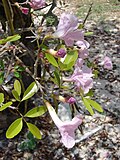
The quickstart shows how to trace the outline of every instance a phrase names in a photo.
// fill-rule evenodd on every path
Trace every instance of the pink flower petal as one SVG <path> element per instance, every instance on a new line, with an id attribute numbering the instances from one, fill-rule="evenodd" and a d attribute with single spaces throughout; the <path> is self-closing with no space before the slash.
<path id="1" fill-rule="evenodd" d="M 72 148 L 75 144 L 75 133 L 74 133 L 75 131 L 82 122 L 82 116 L 80 115 L 75 116 L 72 120 L 73 121 L 62 122 L 57 115 L 54 109 L 49 103 L 50 102 L 45 102 L 45 103 L 47 107 L 51 117 L 58 128 L 60 132 L 61 136 L 61 142 L 68 148 Z"/>

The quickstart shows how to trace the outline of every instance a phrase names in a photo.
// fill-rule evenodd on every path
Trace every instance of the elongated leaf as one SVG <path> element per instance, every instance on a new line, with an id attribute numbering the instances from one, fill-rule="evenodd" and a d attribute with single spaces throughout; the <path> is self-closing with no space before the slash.
<path id="1" fill-rule="evenodd" d="M 0 93 L 0 104 L 4 102 L 4 94 L 2 93 Z"/>
<path id="2" fill-rule="evenodd" d="M 92 116 L 94 114 L 93 110 L 90 104 L 87 99 L 83 97 L 83 102 L 85 106 Z"/>
<path id="3" fill-rule="evenodd" d="M 76 61 L 78 57 L 78 51 L 74 50 L 72 51 L 70 51 L 67 55 L 63 63 L 68 65 L 69 63 L 70 65 L 71 61 L 73 66 Z"/>
<path id="4" fill-rule="evenodd" d="M 6 103 L 0 107 L 0 111 L 2 111 L 6 109 L 7 108 L 12 105 L 12 102 L 8 102 Z"/>
<path id="5" fill-rule="evenodd" d="M 47 59 L 48 59 L 49 63 L 51 63 L 53 66 L 58 67 L 58 64 L 55 58 L 50 54 L 47 53 L 45 54 Z"/>
<path id="6" fill-rule="evenodd" d="M 67 67 L 67 65 L 62 63 L 62 62 L 58 60 L 58 63 L 61 70 L 65 70 Z"/>
<path id="7" fill-rule="evenodd" d="M 34 125 L 30 123 L 27 123 L 27 125 L 30 131 L 37 139 L 41 139 L 42 137 L 42 136 L 39 129 Z"/>
<path id="8" fill-rule="evenodd" d="M 9 127 L 6 133 L 6 137 L 9 138 L 13 138 L 14 137 L 22 130 L 23 124 L 22 118 L 19 118 L 13 122 Z"/>
<path id="9" fill-rule="evenodd" d="M 20 97 L 21 93 L 21 85 L 19 81 L 17 80 L 15 80 L 14 85 L 14 89 L 18 94 Z"/>
<path id="10" fill-rule="evenodd" d="M 20 98 L 16 90 L 12 90 L 12 93 L 14 97 L 17 101 L 20 101 Z"/>
<path id="11" fill-rule="evenodd" d="M 68 64 L 67 64 L 66 68 L 63 70 L 68 70 L 72 69 L 73 65 L 74 67 L 75 61 L 72 61 Z"/>
<path id="12" fill-rule="evenodd" d="M 63 71 L 66 71 L 72 69 L 72 68 L 74 65 L 76 61 L 71 61 L 71 62 L 67 64 L 63 64 L 62 62 L 58 61 L 60 69 Z"/>
<path id="13" fill-rule="evenodd" d="M 37 84 L 34 82 L 32 82 L 28 87 L 24 93 L 22 101 L 26 100 L 32 97 L 38 90 Z"/>
<path id="14" fill-rule="evenodd" d="M 38 107 L 36 107 L 27 112 L 24 116 L 25 117 L 31 117 L 29 118 L 37 117 L 42 115 L 47 111 L 46 107 L 42 106 Z"/>
<path id="15" fill-rule="evenodd" d="M 102 106 L 100 105 L 96 102 L 90 99 L 87 99 L 87 100 L 90 104 L 90 105 L 96 109 L 97 111 L 102 112 L 103 112 Z"/>
<path id="16" fill-rule="evenodd" d="M 0 40 L 0 44 L 5 44 L 7 42 L 11 42 L 19 40 L 21 37 L 19 34 L 15 34 L 17 35 L 9 36 L 6 38 Z"/>
<path id="17" fill-rule="evenodd" d="M 55 71 L 54 70 L 54 75 L 56 84 L 59 86 L 60 86 L 60 77 L 59 72 Z"/>

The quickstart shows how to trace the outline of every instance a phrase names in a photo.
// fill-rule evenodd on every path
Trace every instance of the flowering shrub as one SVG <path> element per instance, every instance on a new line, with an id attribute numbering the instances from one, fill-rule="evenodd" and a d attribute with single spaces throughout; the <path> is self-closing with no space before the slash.
<path id="1" fill-rule="evenodd" d="M 23 79 L 15 80 L 13 85 L 12 92 L 13 97 L 11 98 L 9 102 L 6 102 L 4 94 L 0 92 L 0 112 L 8 108 L 16 111 L 19 116 L 9 127 L 6 133 L 6 138 L 13 138 L 22 130 L 23 126 L 23 120 L 27 126 L 30 131 L 36 138 L 41 139 L 42 137 L 41 133 L 37 127 L 37 126 L 29 122 L 28 118 L 33 118 L 44 115 L 48 111 L 55 124 L 59 130 L 61 137 L 61 142 L 68 148 L 72 148 L 75 144 L 75 131 L 82 123 L 83 119 L 82 115 L 79 113 L 80 109 L 78 105 L 76 109 L 76 99 L 74 94 L 72 95 L 73 92 L 79 94 L 81 99 L 89 114 L 93 115 L 95 110 L 99 112 L 103 112 L 102 108 L 96 101 L 92 100 L 89 93 L 93 87 L 94 71 L 94 65 L 88 65 L 89 59 L 89 53 L 88 49 L 91 45 L 85 40 L 84 33 L 84 29 L 80 27 L 79 20 L 75 15 L 67 13 L 63 13 L 60 18 L 57 28 L 53 33 L 49 34 L 42 29 L 38 33 L 34 33 L 37 43 L 37 48 L 34 54 L 35 59 L 34 66 L 34 73 L 31 73 L 29 69 L 24 64 L 25 71 L 28 72 L 34 81 L 25 90 L 22 80 Z M 62 122 L 57 115 L 57 110 L 59 102 L 69 103 L 69 105 L 74 107 L 76 111 L 73 114 L 72 121 Z M 27 108 L 23 114 L 20 110 L 20 105 L 27 101 L 37 93 L 40 92 L 40 105 L 31 109 Z M 39 0 L 31 0 L 29 4 L 33 9 L 37 9 L 41 8 L 45 5 L 45 1 Z M 12 35 L 14 36 L 9 36 L 5 39 L 0 40 L 0 44 L 3 45 L 8 42 L 12 42 L 20 40 L 20 35 Z M 112 69 L 112 63 L 109 57 L 105 57 L 100 64 L 104 66 L 105 69 Z M 20 4 L 17 3 L 18 8 L 25 14 L 28 14 L 29 10 L 26 8 L 20 7 Z M 39 78 L 37 75 L 38 64 L 40 64 L 41 72 Z M 13 52 L 17 51 L 17 47 L 13 48 Z M 16 59 L 21 62 L 18 57 Z M 57 93 L 55 88 L 59 90 Z M 50 98 L 52 99 L 50 103 Z M 67 95 L 66 97 L 65 92 Z"/>

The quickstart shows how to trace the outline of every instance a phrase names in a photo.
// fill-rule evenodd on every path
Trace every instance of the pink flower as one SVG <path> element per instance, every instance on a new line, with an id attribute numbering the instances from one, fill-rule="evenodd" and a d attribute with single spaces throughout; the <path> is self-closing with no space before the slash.
<path id="1" fill-rule="evenodd" d="M 20 6 L 20 10 L 21 10 L 23 14 L 27 15 L 29 12 L 29 8 L 21 7 Z"/>
<path id="2" fill-rule="evenodd" d="M 105 69 L 111 70 L 113 68 L 111 59 L 109 57 L 105 56 L 101 64 L 102 65 L 103 65 Z"/>
<path id="3" fill-rule="evenodd" d="M 60 19 L 56 32 L 55 31 L 54 36 L 58 37 L 63 40 L 64 40 L 66 45 L 69 46 L 73 46 L 75 40 L 76 41 L 83 40 L 84 38 L 84 34 L 83 30 L 78 29 L 78 21 L 77 17 L 71 14 L 63 13 L 60 18 Z"/>
<path id="4" fill-rule="evenodd" d="M 82 89 L 85 94 L 89 92 L 89 91 L 93 86 L 93 81 L 92 76 L 93 78 L 92 70 L 86 66 L 82 65 L 83 63 L 83 61 L 81 61 L 81 58 L 79 58 L 76 63 L 75 65 L 75 69 L 71 77 L 67 78 L 63 78 L 64 81 L 73 82 L 75 83 L 76 87 L 78 90 L 81 89 Z"/>
<path id="5" fill-rule="evenodd" d="M 75 133 L 74 133 L 75 131 L 82 122 L 82 117 L 81 115 L 77 115 L 70 121 L 64 122 L 60 120 L 56 113 L 54 109 L 49 103 L 50 102 L 45 102 L 46 105 L 48 109 L 50 115 L 55 124 L 58 128 L 60 132 L 61 136 L 61 142 L 66 146 L 64 147 L 71 148 L 75 145 Z"/>
<path id="6" fill-rule="evenodd" d="M 70 79 L 74 82 L 78 90 L 81 88 L 84 92 L 85 94 L 89 92 L 89 91 L 93 86 L 93 79 L 91 78 L 93 75 L 91 69 L 86 66 L 82 66 L 82 69 L 78 68 L 79 67 L 75 68 L 75 69 L 73 74 Z"/>
<path id="7" fill-rule="evenodd" d="M 45 6 L 45 0 L 31 0 L 29 3 L 30 5 L 33 9 L 37 9 L 41 8 Z"/>
<path id="8" fill-rule="evenodd" d="M 79 66 L 79 68 L 83 66 L 84 60 L 82 58 L 78 58 L 75 65 L 75 68 L 78 68 Z"/>
<path id="9" fill-rule="evenodd" d="M 82 41 L 78 41 L 75 43 L 79 48 L 80 46 L 79 53 L 79 57 L 83 59 L 87 58 L 89 54 L 88 49 L 90 45 L 86 40 L 80 40 Z"/>

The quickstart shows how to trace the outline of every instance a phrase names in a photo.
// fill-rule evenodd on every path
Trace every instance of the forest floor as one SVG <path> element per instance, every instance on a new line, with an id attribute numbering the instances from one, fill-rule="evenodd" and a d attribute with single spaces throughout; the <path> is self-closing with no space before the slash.
<path id="1" fill-rule="evenodd" d="M 44 123 L 43 128 L 44 135 L 42 140 L 36 142 L 34 138 L 30 142 L 27 133 L 27 129 L 21 136 L 17 136 L 15 139 L 7 140 L 4 135 L 2 130 L 0 136 L 0 160 L 119 160 L 120 158 L 120 3 L 114 0 L 108 1 L 103 0 L 97 1 L 98 0 L 93 0 L 93 8 L 91 13 L 86 22 L 85 27 L 87 31 L 93 32 L 93 35 L 91 35 L 86 38 L 90 44 L 90 48 L 89 50 L 91 58 L 98 55 L 101 57 L 104 55 L 108 55 L 112 59 L 113 65 L 113 70 L 106 72 L 101 70 L 98 80 L 94 84 L 95 94 L 94 98 L 102 105 L 104 109 L 104 113 L 100 114 L 96 113 L 93 117 L 86 115 L 84 117 L 84 122 L 82 126 L 83 134 L 78 130 L 76 134 L 77 138 L 75 147 L 69 150 L 64 147 L 60 142 L 60 136 L 55 126 L 53 129 L 49 123 L 48 125 L 48 120 L 40 119 L 39 121 Z M 89 0 L 81 1 L 83 0 L 77 0 L 71 1 L 67 0 L 65 5 L 61 7 L 58 5 L 59 8 L 54 11 L 59 15 L 64 11 L 76 13 L 83 20 L 89 8 L 91 1 Z M 81 103 L 78 97 L 78 105 L 82 105 Z M 30 148 L 29 146 L 34 147 L 29 150 L 25 148 Z M 66 114 L 64 109 L 61 114 Z M 26 145 L 25 147 L 20 144 L 24 144 Z M 41 128 L 41 124 L 37 126 Z M 63 107 L 64 108 L 64 104 L 61 104 Z M 47 123 L 47 129 L 45 128 Z"/>

